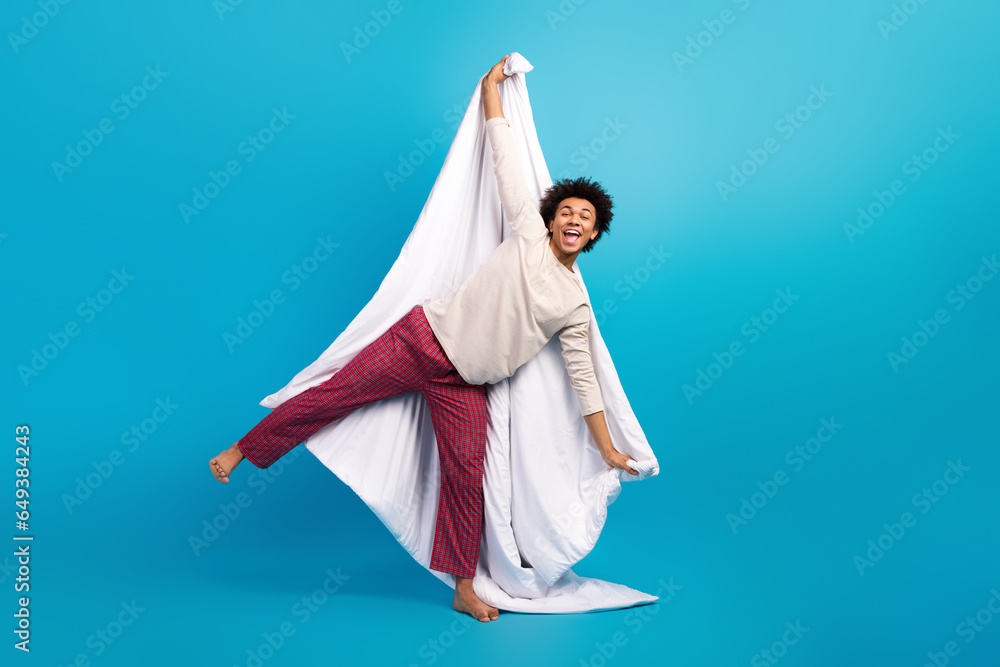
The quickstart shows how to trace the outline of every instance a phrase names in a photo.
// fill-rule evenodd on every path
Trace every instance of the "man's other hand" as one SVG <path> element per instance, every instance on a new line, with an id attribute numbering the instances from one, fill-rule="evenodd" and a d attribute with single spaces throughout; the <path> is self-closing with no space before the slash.
<path id="1" fill-rule="evenodd" d="M 602 458 L 608 465 L 614 468 L 619 468 L 625 470 L 631 474 L 637 475 L 638 471 L 633 469 L 628 463 L 630 458 L 620 453 L 612 447 L 609 451 L 602 452 Z"/>

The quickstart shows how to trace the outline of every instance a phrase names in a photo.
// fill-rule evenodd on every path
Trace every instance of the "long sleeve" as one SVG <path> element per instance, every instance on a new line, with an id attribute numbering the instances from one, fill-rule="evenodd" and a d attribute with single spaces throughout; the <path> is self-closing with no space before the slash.
<path id="1" fill-rule="evenodd" d="M 584 416 L 604 410 L 599 384 L 597 382 L 589 347 L 589 323 L 579 323 L 565 327 L 559 331 L 559 336 L 564 360 L 572 385 L 576 391 L 581 411 Z"/>
<path id="2" fill-rule="evenodd" d="M 530 193 L 519 165 L 508 121 L 502 117 L 495 117 L 486 121 L 486 127 L 493 150 L 492 155 L 501 203 L 513 233 L 529 236 L 541 236 L 547 233 L 544 222 L 538 212 L 538 203 Z"/>
<path id="3" fill-rule="evenodd" d="M 552 250 L 544 223 L 517 162 L 513 135 L 505 119 L 498 117 L 487 120 L 501 203 L 514 233 L 505 239 L 451 292 L 425 304 L 423 313 L 456 371 L 470 384 L 494 383 L 513 375 L 517 369 L 533 357 L 558 333 L 561 339 L 564 362 L 584 415 L 601 411 L 603 406 L 589 347 L 589 330 L 592 314 L 578 276 L 561 263 Z"/>

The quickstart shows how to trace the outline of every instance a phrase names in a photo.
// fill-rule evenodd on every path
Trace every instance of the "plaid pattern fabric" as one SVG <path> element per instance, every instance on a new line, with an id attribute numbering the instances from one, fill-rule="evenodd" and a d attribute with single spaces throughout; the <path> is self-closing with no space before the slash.
<path id="1" fill-rule="evenodd" d="M 430 569 L 472 579 L 476 569 L 482 530 L 483 498 L 483 461 L 485 452 L 487 413 L 485 385 L 469 385 L 455 370 L 426 320 L 421 306 L 417 305 L 328 380 L 289 399 L 277 407 L 238 442 L 244 456 L 258 467 L 269 467 L 279 458 L 324 426 L 368 404 L 410 391 L 420 391 L 427 401 L 438 446 L 441 474 L 441 485 Z"/>

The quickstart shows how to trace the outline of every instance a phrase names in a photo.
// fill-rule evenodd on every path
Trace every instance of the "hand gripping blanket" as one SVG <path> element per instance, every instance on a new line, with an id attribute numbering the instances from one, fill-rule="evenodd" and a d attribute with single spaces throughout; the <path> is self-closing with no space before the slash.
<path id="1" fill-rule="evenodd" d="M 484 530 L 473 588 L 483 602 L 515 612 L 564 613 L 620 608 L 654 601 L 659 598 L 618 584 L 577 576 L 570 568 L 591 551 L 605 523 L 608 507 L 621 492 L 621 482 L 646 479 L 658 474 L 658 464 L 625 395 L 609 353 L 592 314 L 589 342 L 610 433 L 616 449 L 632 459 L 638 476 L 608 466 L 600 456 L 582 416 L 555 336 L 511 377 L 486 386 L 489 416 L 484 471 Z M 500 203 L 481 101 L 481 88 L 478 84 L 434 185 L 403 249 L 371 300 L 319 358 L 260 404 L 272 409 L 308 388 L 323 383 L 413 307 L 444 295 L 456 288 L 511 232 Z M 365 406 L 315 432 L 305 446 L 363 500 L 418 563 L 429 569 L 439 490 L 439 460 L 429 410 L 421 393 L 413 391 Z M 516 146 L 519 164 L 535 200 L 552 184 L 535 132 L 524 75 L 533 68 L 519 53 L 512 53 L 505 64 L 506 80 L 499 85 L 502 106 Z M 455 587 L 454 575 L 428 570 L 449 586 Z M 579 265 L 573 267 L 583 287 Z"/>

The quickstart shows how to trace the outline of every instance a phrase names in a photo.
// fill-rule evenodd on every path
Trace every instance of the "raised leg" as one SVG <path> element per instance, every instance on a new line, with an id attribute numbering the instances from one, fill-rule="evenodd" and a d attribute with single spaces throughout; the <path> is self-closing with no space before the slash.
<path id="1" fill-rule="evenodd" d="M 398 343 L 398 332 L 415 313 L 411 311 L 382 335 L 370 344 L 328 380 L 303 392 L 279 405 L 238 442 L 240 452 L 257 467 L 268 467 L 283 455 L 326 425 L 368 404 L 419 388 L 424 380 L 424 372 L 410 347 Z"/>

